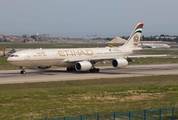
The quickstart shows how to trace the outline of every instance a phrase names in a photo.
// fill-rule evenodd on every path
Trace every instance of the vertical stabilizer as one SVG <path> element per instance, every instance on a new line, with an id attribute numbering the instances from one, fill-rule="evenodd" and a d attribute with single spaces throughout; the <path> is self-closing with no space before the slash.
<path id="1" fill-rule="evenodd" d="M 143 27 L 144 24 L 142 23 L 138 23 L 135 28 L 126 42 L 123 46 L 124 47 L 137 48 L 139 44 L 140 40 Z"/>

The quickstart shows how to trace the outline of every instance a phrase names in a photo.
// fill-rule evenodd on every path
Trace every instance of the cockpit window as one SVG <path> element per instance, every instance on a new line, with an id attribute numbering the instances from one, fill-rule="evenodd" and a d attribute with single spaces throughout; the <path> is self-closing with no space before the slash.
<path id="1" fill-rule="evenodd" d="M 10 55 L 10 57 L 18 57 L 18 55 Z"/>

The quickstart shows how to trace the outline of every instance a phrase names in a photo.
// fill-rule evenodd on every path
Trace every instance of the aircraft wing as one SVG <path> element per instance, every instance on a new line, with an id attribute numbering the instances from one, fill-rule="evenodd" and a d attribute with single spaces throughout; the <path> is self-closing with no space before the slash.
<path id="1" fill-rule="evenodd" d="M 98 61 L 111 60 L 115 58 L 112 56 L 93 56 L 91 57 L 83 57 L 69 58 L 64 60 L 64 62 L 72 62 L 85 61 Z"/>
<path id="2" fill-rule="evenodd" d="M 140 58 L 153 57 L 165 57 L 169 55 L 165 54 L 160 54 L 158 55 L 131 55 L 126 57 L 129 58 Z"/>
<path id="3" fill-rule="evenodd" d="M 154 57 L 164 57 L 169 56 L 167 54 L 163 54 L 161 55 L 138 55 L 124 56 L 115 57 L 111 56 L 105 56 L 91 57 L 78 57 L 65 59 L 64 62 L 71 62 L 86 61 L 97 61 L 95 62 L 99 61 L 110 60 L 121 58 L 126 58 L 124 59 L 129 58 L 139 58 Z"/>

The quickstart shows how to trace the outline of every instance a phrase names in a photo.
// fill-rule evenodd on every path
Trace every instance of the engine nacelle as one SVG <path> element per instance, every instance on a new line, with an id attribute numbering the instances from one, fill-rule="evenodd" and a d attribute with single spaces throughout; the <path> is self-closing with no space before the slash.
<path id="1" fill-rule="evenodd" d="M 52 66 L 39 66 L 36 68 L 41 69 L 47 69 L 51 67 Z"/>
<path id="2" fill-rule="evenodd" d="M 113 67 L 115 67 L 122 68 L 127 66 L 128 65 L 128 61 L 125 59 L 122 58 L 118 59 L 114 59 L 112 62 Z"/>
<path id="3" fill-rule="evenodd" d="M 90 62 L 86 61 L 81 61 L 83 62 L 77 62 L 75 65 L 75 69 L 78 71 L 87 71 L 91 69 L 92 68 L 92 64 Z"/>

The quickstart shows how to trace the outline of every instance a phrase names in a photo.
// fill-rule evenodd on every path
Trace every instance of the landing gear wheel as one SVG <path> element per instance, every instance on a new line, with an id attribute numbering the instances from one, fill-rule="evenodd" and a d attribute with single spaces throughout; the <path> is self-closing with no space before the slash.
<path id="1" fill-rule="evenodd" d="M 66 68 L 67 72 L 71 71 L 70 70 L 69 67 Z"/>
<path id="2" fill-rule="evenodd" d="M 72 72 L 77 70 L 73 67 L 67 67 L 66 71 L 67 69 L 67 72 Z"/>
<path id="3" fill-rule="evenodd" d="M 27 71 L 22 71 L 24 70 L 20 71 L 21 74 L 25 74 L 26 72 Z"/>
<path id="4" fill-rule="evenodd" d="M 97 74 L 100 70 L 99 68 L 96 68 L 96 69 Z"/>
<path id="5" fill-rule="evenodd" d="M 20 73 L 23 74 L 27 73 L 26 72 L 25 69 L 26 68 L 22 66 L 20 67 L 21 69 Z"/>
<path id="6" fill-rule="evenodd" d="M 101 70 L 98 68 L 93 68 L 89 70 L 89 72 L 93 73 L 97 73 Z"/>

